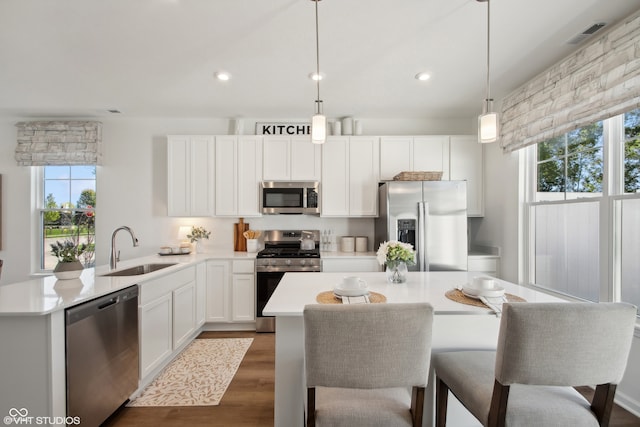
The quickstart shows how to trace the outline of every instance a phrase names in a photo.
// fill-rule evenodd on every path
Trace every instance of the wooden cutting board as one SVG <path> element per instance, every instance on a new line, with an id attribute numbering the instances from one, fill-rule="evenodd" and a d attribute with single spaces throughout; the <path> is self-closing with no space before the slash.
<path id="1" fill-rule="evenodd" d="M 246 239 L 243 234 L 243 233 L 249 229 L 249 223 L 244 223 L 243 218 L 239 218 L 239 222 L 234 224 L 234 251 L 238 251 L 247 252 L 247 244 Z"/>

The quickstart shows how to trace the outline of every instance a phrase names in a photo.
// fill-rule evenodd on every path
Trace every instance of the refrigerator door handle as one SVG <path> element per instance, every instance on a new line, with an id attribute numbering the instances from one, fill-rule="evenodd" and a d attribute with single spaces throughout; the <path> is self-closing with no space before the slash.
<path id="1" fill-rule="evenodd" d="M 420 271 L 429 271 L 429 267 L 427 247 L 428 237 L 427 233 L 428 227 L 429 205 L 425 202 L 418 202 L 418 209 L 419 214 L 418 225 L 418 252 L 419 258 L 418 262 Z"/>

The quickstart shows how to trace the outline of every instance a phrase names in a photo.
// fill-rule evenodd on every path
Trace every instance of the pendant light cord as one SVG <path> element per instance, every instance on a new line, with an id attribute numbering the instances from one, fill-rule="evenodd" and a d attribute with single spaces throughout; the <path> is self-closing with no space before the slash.
<path id="1" fill-rule="evenodd" d="M 491 110 L 490 105 L 490 0 L 487 0 L 487 74 L 486 87 L 485 110 L 485 114 Z"/>
<path id="2" fill-rule="evenodd" d="M 320 78 L 319 55 L 319 38 L 318 3 L 321 0 L 313 0 L 315 3 L 315 15 L 316 37 L 316 60 L 317 64 L 316 77 L 317 92 L 316 109 L 316 114 L 322 114 L 322 102 L 320 99 L 320 82 L 321 76 Z"/>

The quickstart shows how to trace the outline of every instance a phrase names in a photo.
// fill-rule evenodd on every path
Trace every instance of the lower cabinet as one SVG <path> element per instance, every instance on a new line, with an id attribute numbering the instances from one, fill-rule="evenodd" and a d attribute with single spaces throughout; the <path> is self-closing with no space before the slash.
<path id="1" fill-rule="evenodd" d="M 197 330 L 197 283 L 196 266 L 192 266 L 153 280 L 140 283 L 139 307 L 140 341 L 140 373 L 141 383 L 150 378 L 170 360 L 171 356 L 191 339 Z"/>
<path id="2" fill-rule="evenodd" d="M 255 323 L 255 260 L 247 260 L 219 261 L 207 261 L 206 298 L 206 322 L 211 323 Z"/>

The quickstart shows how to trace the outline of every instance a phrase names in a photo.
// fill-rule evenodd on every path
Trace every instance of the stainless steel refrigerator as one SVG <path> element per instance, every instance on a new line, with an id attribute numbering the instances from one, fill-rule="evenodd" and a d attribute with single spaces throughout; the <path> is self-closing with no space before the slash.
<path id="1" fill-rule="evenodd" d="M 375 222 L 375 250 L 384 241 L 395 240 L 412 244 L 416 252 L 416 264 L 408 269 L 414 271 L 467 271 L 467 212 L 466 181 L 386 181 L 379 185 L 379 215 Z"/>

